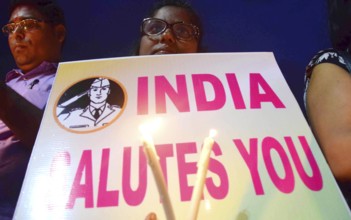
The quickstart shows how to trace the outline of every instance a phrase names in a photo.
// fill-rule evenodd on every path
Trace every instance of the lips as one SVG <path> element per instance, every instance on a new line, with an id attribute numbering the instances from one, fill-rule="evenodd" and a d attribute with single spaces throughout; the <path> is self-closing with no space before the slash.
<path id="1" fill-rule="evenodd" d="M 154 53 L 155 55 L 162 54 L 173 54 L 173 52 L 165 50 L 161 50 L 157 51 Z"/>
<path id="2" fill-rule="evenodd" d="M 154 49 L 152 54 L 156 55 L 161 54 L 175 54 L 177 53 L 176 49 L 175 49 L 171 47 L 165 46 L 161 46 L 163 47 L 159 47 L 155 49 Z"/>
<path id="3" fill-rule="evenodd" d="M 23 44 L 15 44 L 15 46 L 13 48 L 14 51 L 18 51 L 26 48 L 27 46 Z"/>

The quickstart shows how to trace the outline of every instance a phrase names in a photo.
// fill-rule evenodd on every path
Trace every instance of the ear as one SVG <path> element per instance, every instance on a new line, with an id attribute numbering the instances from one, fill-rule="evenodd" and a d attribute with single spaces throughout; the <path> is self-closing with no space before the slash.
<path id="1" fill-rule="evenodd" d="M 55 26 L 55 31 L 57 38 L 60 43 L 63 43 L 65 39 L 66 35 L 66 29 L 64 25 L 60 24 L 59 24 Z"/>

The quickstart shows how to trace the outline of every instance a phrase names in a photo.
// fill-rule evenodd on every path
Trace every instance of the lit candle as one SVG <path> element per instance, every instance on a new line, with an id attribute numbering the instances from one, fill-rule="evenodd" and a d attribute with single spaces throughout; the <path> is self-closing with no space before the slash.
<path id="1" fill-rule="evenodd" d="M 148 134 L 147 131 L 150 131 L 150 128 L 144 125 L 145 126 L 140 127 L 141 132 L 142 130 L 143 135 L 143 139 L 142 144 L 143 142 L 144 151 L 146 155 L 148 163 L 153 173 L 153 174 L 157 187 L 163 207 L 167 220 L 174 220 L 175 218 L 170 198 L 168 192 L 166 184 L 161 168 L 159 161 L 159 158 L 155 149 L 151 135 Z"/>
<path id="2" fill-rule="evenodd" d="M 190 207 L 190 211 L 189 220 L 196 220 L 197 218 L 200 203 L 204 187 L 207 172 L 209 163 L 210 155 L 214 143 L 214 139 L 213 138 L 216 134 L 216 130 L 211 130 L 209 136 L 204 139 L 204 142 L 199 161 L 198 161 L 197 165 L 197 169 L 196 182 L 193 190 Z"/>

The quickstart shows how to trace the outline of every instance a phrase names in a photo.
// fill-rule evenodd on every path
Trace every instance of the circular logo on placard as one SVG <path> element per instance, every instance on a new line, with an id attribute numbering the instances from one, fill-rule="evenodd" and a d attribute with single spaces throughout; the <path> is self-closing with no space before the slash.
<path id="1" fill-rule="evenodd" d="M 83 80 L 76 83 L 65 90 L 56 103 L 56 108 L 54 113 L 56 120 L 60 126 L 69 131 L 77 133 L 85 133 L 99 130 L 113 123 L 123 112 L 127 101 L 127 96 L 125 88 L 118 82 L 106 77 L 97 77 Z"/>

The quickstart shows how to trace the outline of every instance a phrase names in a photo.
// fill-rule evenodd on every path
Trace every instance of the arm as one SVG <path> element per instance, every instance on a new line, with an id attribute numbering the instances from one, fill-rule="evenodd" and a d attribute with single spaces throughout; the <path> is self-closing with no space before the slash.
<path id="1" fill-rule="evenodd" d="M 27 148 L 31 150 L 34 144 L 41 121 L 43 113 L 43 111 L 39 109 L 6 85 L 3 81 L 0 84 L 0 118 L 15 134 L 22 142 Z"/>
<path id="2" fill-rule="evenodd" d="M 325 156 L 336 179 L 344 181 L 351 181 L 351 161 L 350 157 L 351 153 L 351 76 L 348 72 L 334 64 L 324 63 L 316 66 L 313 70 L 309 87 L 307 91 L 307 113 L 312 130 Z"/>

